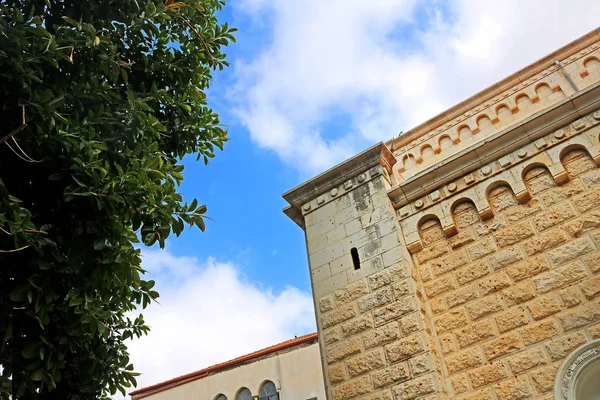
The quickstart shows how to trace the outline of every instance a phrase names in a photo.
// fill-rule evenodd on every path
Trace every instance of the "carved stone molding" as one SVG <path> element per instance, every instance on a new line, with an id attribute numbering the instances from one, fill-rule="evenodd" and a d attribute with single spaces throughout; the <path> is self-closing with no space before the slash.
<path id="1" fill-rule="evenodd" d="M 581 346 L 577 349 L 567 358 L 559 369 L 555 381 L 555 400 L 576 400 L 576 391 L 579 377 L 585 368 L 594 366 L 596 369 L 600 363 L 600 340 L 595 340 Z"/>

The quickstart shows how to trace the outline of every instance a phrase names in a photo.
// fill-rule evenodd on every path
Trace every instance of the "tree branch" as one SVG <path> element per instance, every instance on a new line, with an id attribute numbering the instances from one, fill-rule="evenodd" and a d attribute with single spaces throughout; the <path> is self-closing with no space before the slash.
<path id="1" fill-rule="evenodd" d="M 1 139 L 0 140 L 0 144 L 4 143 L 5 142 L 16 134 L 20 132 L 27 126 L 25 112 L 25 107 L 26 106 L 22 105 L 22 123 L 21 125 L 6 136 Z"/>

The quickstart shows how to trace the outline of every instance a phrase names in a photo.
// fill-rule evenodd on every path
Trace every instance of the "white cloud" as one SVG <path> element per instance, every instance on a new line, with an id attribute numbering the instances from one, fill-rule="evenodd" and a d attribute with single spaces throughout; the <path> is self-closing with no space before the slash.
<path id="1" fill-rule="evenodd" d="M 275 293 L 270 287 L 249 282 L 234 264 L 227 262 L 219 262 L 212 258 L 202 261 L 195 258 L 175 256 L 167 251 L 145 250 L 143 254 L 143 267 L 152 273 L 146 278 L 156 280 L 162 306 L 153 304 L 143 312 L 145 321 L 152 329 L 149 335 L 127 343 L 136 371 L 143 373 L 138 380 L 138 388 L 150 385 L 218 363 L 271 345 L 316 330 L 312 299 L 310 295 L 291 286 Z"/>
<path id="2" fill-rule="evenodd" d="M 344 159 L 369 144 L 395 136 L 401 130 L 407 130 L 596 27 L 600 3 L 592 0 L 573 2 L 540 0 L 491 2 L 470 0 L 456 0 L 450 3 L 426 2 L 419 0 L 297 0 L 245 0 L 233 5 L 253 16 L 253 23 L 272 22 L 270 45 L 251 60 L 237 60 L 236 112 L 258 146 L 276 152 L 282 160 L 305 173 L 314 174 Z"/>

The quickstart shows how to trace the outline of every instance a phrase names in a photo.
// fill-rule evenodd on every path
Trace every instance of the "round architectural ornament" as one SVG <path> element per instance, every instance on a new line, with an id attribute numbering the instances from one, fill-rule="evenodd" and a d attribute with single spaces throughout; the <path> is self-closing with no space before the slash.
<path id="1" fill-rule="evenodd" d="M 338 189 L 337 188 L 333 188 L 330 192 L 330 195 L 333 197 L 337 196 L 338 192 Z"/>
<path id="2" fill-rule="evenodd" d="M 358 177 L 358 182 L 362 183 L 362 181 L 363 183 L 365 179 L 365 175 L 364 174 L 360 174 Z"/>
<path id="3" fill-rule="evenodd" d="M 447 188 L 449 192 L 453 192 L 456 191 L 457 187 L 458 186 L 454 183 L 450 183 L 447 187 Z"/>
<path id="4" fill-rule="evenodd" d="M 596 120 L 600 120 L 600 111 L 597 111 L 593 113 L 593 118 Z"/>
<path id="5" fill-rule="evenodd" d="M 527 156 L 527 151 L 523 149 L 522 149 L 518 151 L 517 155 L 521 158 L 523 158 Z"/>
<path id="6" fill-rule="evenodd" d="M 568 356 L 558 371 L 555 381 L 555 400 L 593 400 L 597 399 L 600 392 L 600 381 L 597 376 L 600 376 L 600 339 L 584 344 Z"/>
<path id="7" fill-rule="evenodd" d="M 423 207 L 424 203 L 423 200 L 420 199 L 415 202 L 415 206 L 416 208 L 420 208 Z"/>
<path id="8" fill-rule="evenodd" d="M 304 211 L 309 211 L 311 209 L 311 205 L 310 203 L 306 203 L 303 207 Z"/>
<path id="9" fill-rule="evenodd" d="M 565 137 L 565 133 L 564 130 L 560 129 L 554 133 L 555 138 L 560 139 L 564 138 Z"/>
<path id="10" fill-rule="evenodd" d="M 489 175 L 492 171 L 492 169 L 488 166 L 484 166 L 481 171 L 482 171 L 482 172 L 485 176 Z"/>

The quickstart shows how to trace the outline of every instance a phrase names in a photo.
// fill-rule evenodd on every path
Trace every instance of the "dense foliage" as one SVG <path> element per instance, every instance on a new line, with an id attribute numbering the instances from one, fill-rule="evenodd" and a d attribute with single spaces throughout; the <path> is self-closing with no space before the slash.
<path id="1" fill-rule="evenodd" d="M 146 245 L 163 244 L 171 233 L 179 235 L 187 223 L 203 230 L 206 207 L 195 201 L 185 204 L 177 190 L 182 178 L 181 157 L 193 153 L 206 163 L 227 139 L 217 116 L 207 105 L 205 94 L 213 71 L 228 65 L 221 48 L 234 40 L 231 28 L 218 22 L 216 14 L 224 6 L 224 0 L 0 0 L 0 14 L 0 330 L 1 398 L 23 399 L 97 399 L 135 385 L 135 373 L 129 360 L 125 342 L 149 331 L 142 317 L 132 320 L 126 316 L 137 307 L 145 307 L 159 296 L 153 289 L 154 281 L 143 281 L 138 237 Z"/>

